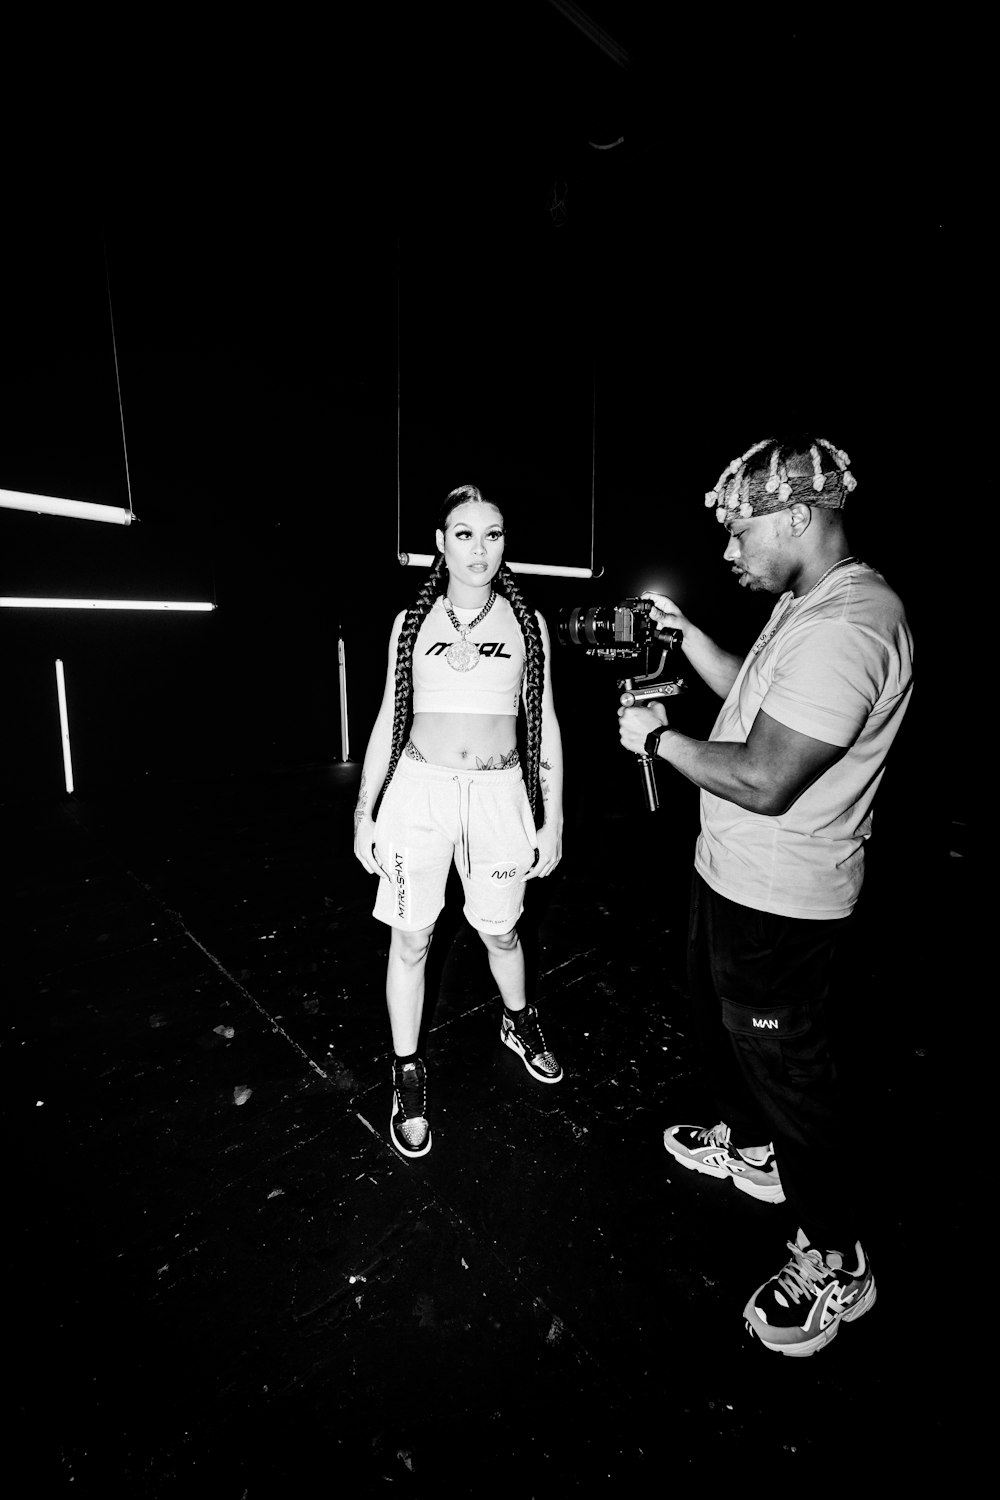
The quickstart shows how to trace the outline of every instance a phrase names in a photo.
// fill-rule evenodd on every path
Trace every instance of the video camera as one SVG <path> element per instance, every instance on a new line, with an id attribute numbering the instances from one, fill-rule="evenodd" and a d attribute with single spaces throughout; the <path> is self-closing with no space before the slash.
<path id="1" fill-rule="evenodd" d="M 658 630 L 651 618 L 652 601 L 642 598 L 627 598 L 619 603 L 610 605 L 579 606 L 560 612 L 558 619 L 558 639 L 562 644 L 582 647 L 588 655 L 611 661 L 636 658 L 659 643 L 665 654 L 680 636 L 678 632 Z"/>
<path id="2" fill-rule="evenodd" d="M 626 707 L 660 698 L 672 697 L 684 691 L 686 686 L 682 679 L 665 680 L 661 678 L 669 651 L 682 639 L 682 632 L 659 628 L 650 616 L 654 605 L 649 599 L 630 597 L 618 603 L 574 607 L 560 612 L 557 621 L 557 638 L 561 644 L 583 649 L 587 656 L 609 662 L 630 664 L 633 670 L 618 680 L 621 705 Z M 649 756 L 641 754 L 636 758 L 640 761 L 646 804 L 649 811 L 657 811 L 659 804 L 652 762 Z"/>

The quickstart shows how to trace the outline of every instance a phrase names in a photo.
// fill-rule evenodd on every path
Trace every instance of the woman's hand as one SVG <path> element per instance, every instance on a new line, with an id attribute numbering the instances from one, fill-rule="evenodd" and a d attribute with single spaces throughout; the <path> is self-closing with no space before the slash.
<path id="1" fill-rule="evenodd" d="M 562 855 L 562 833 L 547 823 L 538 831 L 538 857 L 536 863 L 526 874 L 525 880 L 544 877 L 550 874 L 560 862 Z"/>
<path id="2" fill-rule="evenodd" d="M 375 822 L 367 813 L 355 814 L 355 829 L 354 854 L 367 872 L 374 874 L 382 874 L 381 869 L 374 860 L 372 850 L 375 834 Z"/>

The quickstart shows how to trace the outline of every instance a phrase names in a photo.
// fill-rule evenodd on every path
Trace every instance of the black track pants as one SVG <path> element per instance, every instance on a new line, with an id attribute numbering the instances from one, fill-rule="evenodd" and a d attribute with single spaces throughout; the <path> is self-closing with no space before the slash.
<path id="1" fill-rule="evenodd" d="M 693 883 L 689 930 L 688 979 L 699 1039 L 714 1082 L 719 1115 L 730 1127 L 732 1144 L 747 1147 L 773 1143 L 786 1199 L 810 1241 L 823 1248 L 850 1251 L 859 1235 L 855 1197 L 856 1167 L 828 1036 L 827 1014 L 834 957 L 850 919 L 813 921 L 784 917 L 740 905 L 716 894 L 696 873 Z"/>

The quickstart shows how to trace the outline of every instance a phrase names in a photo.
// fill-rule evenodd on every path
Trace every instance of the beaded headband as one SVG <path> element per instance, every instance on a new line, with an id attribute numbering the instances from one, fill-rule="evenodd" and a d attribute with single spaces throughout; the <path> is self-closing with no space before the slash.
<path id="1" fill-rule="evenodd" d="M 728 465 L 713 488 L 705 496 L 705 506 L 716 506 L 716 519 L 723 523 L 785 509 L 798 501 L 817 507 L 841 508 L 857 483 L 850 471 L 848 455 L 824 439 L 817 439 L 807 450 L 791 452 L 786 460 L 781 459 L 782 445 L 770 438 L 757 443 Z M 748 461 L 771 447 L 769 468 L 747 473 Z M 821 449 L 829 454 L 835 466 L 833 470 L 823 471 Z"/>

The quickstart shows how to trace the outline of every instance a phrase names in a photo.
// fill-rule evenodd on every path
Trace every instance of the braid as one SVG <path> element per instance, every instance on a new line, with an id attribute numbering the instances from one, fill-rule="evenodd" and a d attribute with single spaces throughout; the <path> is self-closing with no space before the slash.
<path id="1" fill-rule="evenodd" d="M 723 470 L 713 489 L 705 493 L 705 505 L 714 506 L 717 520 L 726 524 L 779 510 L 799 500 L 814 507 L 839 510 L 856 486 L 848 455 L 825 439 L 800 435 L 789 440 L 766 439 L 752 446 Z M 824 455 L 828 455 L 827 465 L 824 469 Z"/>
<path id="2" fill-rule="evenodd" d="M 390 760 L 382 790 L 383 795 L 391 780 L 401 755 L 409 725 L 412 694 L 412 654 L 415 641 L 421 625 L 439 595 L 445 591 L 447 574 L 442 559 L 439 555 L 428 577 L 423 584 L 413 605 L 406 613 L 397 641 L 395 675 L 395 697 Z"/>
<path id="3" fill-rule="evenodd" d="M 525 778 L 532 815 L 537 824 L 536 808 L 541 750 L 542 720 L 542 700 L 545 665 L 541 634 L 536 616 L 525 601 L 513 574 L 505 563 L 501 565 L 494 579 L 494 588 L 505 596 L 511 606 L 525 642 L 525 655 L 526 691 L 525 695 L 527 764 Z"/>

